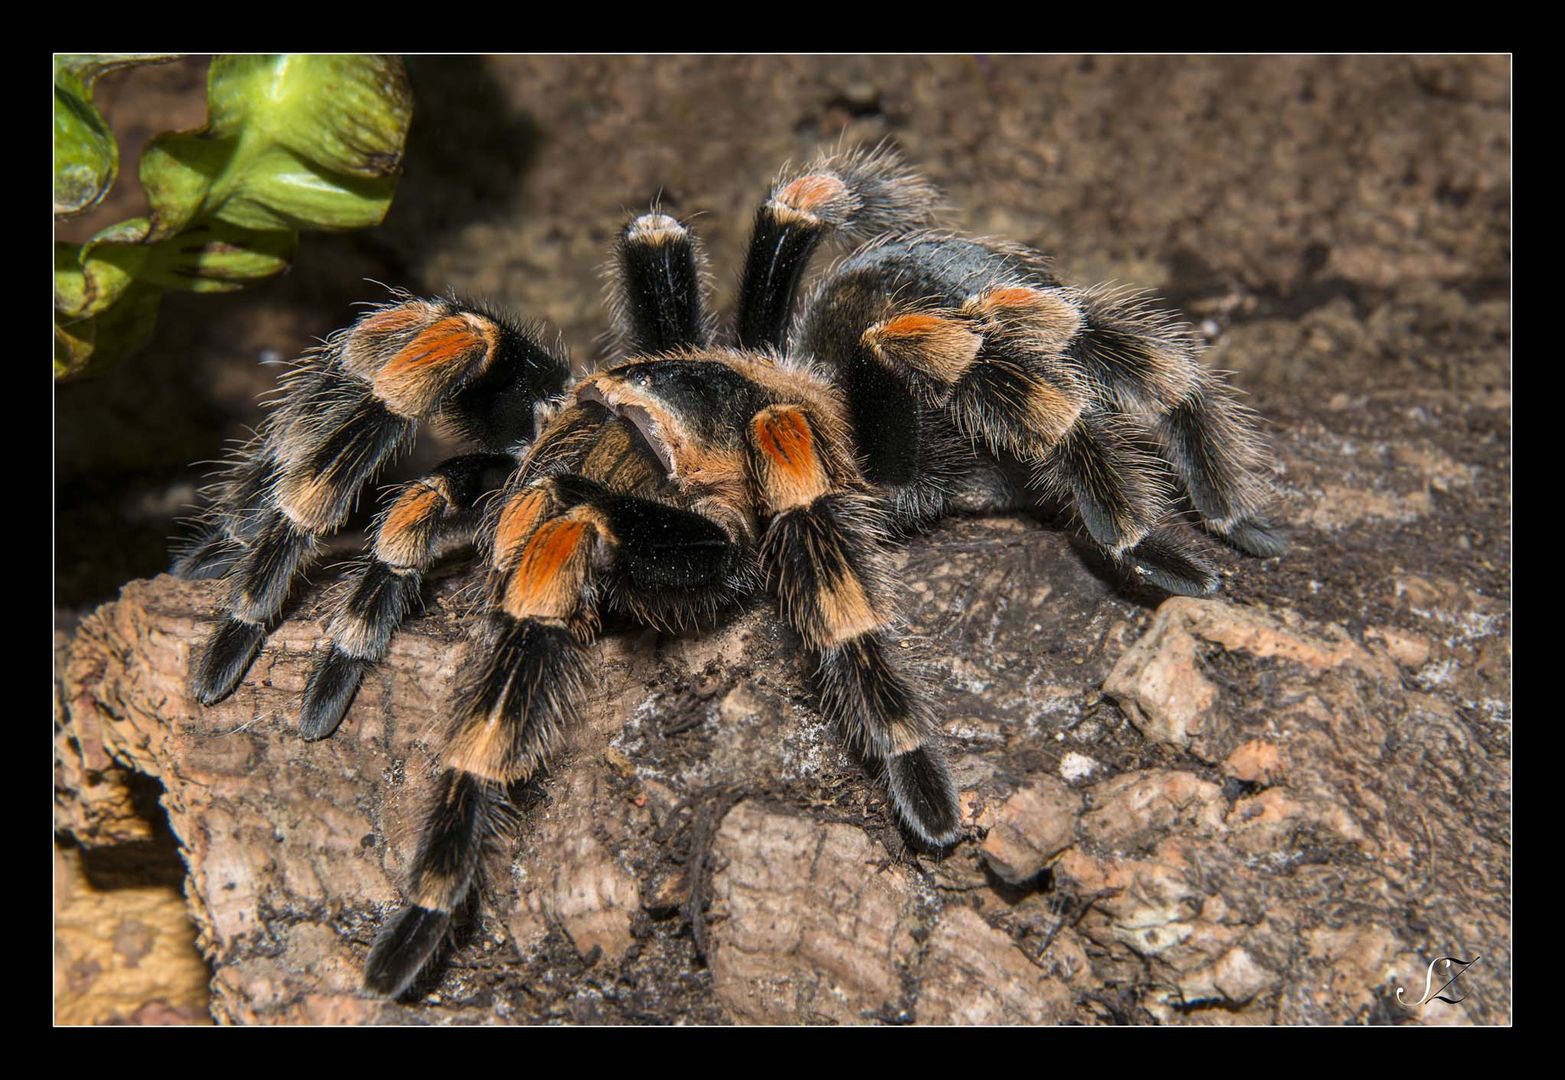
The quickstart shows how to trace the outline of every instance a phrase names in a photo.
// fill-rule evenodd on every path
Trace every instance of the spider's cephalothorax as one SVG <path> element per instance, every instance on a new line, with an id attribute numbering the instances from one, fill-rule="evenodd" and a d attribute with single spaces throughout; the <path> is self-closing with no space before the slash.
<path id="1" fill-rule="evenodd" d="M 408 905 L 384 928 L 367 962 L 366 986 L 385 995 L 400 995 L 430 958 L 473 883 L 483 842 L 509 788 L 546 765 L 578 708 L 600 612 L 614 609 L 657 628 L 702 621 L 766 586 L 808 652 L 826 714 L 886 782 L 897 819 L 922 846 L 940 849 L 960 836 L 957 800 L 927 697 L 891 647 L 897 611 L 885 563 L 889 540 L 953 510 L 1069 507 L 1087 536 L 1126 577 L 1189 595 L 1211 591 L 1217 576 L 1174 516 L 1186 500 L 1207 530 L 1256 556 L 1280 553 L 1283 540 L 1264 518 L 1267 458 L 1234 392 L 1198 364 L 1192 331 L 1131 293 L 1061 285 L 1036 251 L 935 229 L 935 191 L 885 151 L 832 156 L 780 177 L 758 213 L 742 279 L 733 347 L 718 347 L 705 305 L 705 258 L 686 224 L 656 210 L 630 221 L 615 247 L 612 308 L 626 362 L 572 383 L 567 361 L 533 330 L 464 302 L 399 297 L 330 338 L 287 377 L 277 406 L 225 478 L 174 570 L 189 577 L 221 577 L 229 589 L 225 615 L 192 663 L 191 692 L 206 705 L 228 696 L 244 676 L 323 537 L 342 526 L 361 490 L 427 419 L 449 425 L 477 448 L 400 489 L 378 517 L 372 547 L 346 579 L 302 705 L 302 735 L 328 737 L 418 594 L 437 547 L 470 535 L 488 568 L 487 597 L 471 635 L 470 656 L 438 741 L 442 763 L 407 884 Z M 859 244 L 795 303 L 812 252 L 831 237 Z"/>

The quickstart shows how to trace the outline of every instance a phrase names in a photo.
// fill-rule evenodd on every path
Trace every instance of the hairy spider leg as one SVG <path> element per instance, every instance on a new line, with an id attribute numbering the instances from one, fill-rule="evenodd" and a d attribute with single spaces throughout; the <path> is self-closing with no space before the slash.
<path id="1" fill-rule="evenodd" d="M 229 588 L 223 616 L 195 658 L 190 678 L 191 692 L 205 706 L 229 696 L 249 669 L 279 615 L 295 579 L 304 572 L 317 555 L 319 538 L 334 531 L 350 512 L 359 490 L 373 479 L 384 462 L 412 443 L 414 423 L 395 415 L 363 390 L 355 379 L 332 367 L 315 371 L 306 391 L 291 394 L 277 412 L 267 499 L 256 512 L 257 532 L 223 577 Z"/>
<path id="2" fill-rule="evenodd" d="M 1236 400 L 1233 389 L 1198 363 L 1199 342 L 1188 323 L 1156 307 L 1147 294 L 1111 285 L 1068 291 L 1081 316 L 1081 329 L 1070 344 L 1070 354 L 1120 411 L 1144 418 L 1207 530 L 1248 554 L 1263 557 L 1279 555 L 1287 548 L 1285 535 L 1261 513 L 1274 494 L 1266 475 L 1268 452 L 1259 435 L 1259 417 Z"/>
<path id="3" fill-rule="evenodd" d="M 328 737 L 335 731 L 352 702 L 366 673 L 382 659 L 405 615 L 418 603 L 424 575 L 443 545 L 471 537 L 478 521 L 473 508 L 485 494 L 499 490 L 516 466 L 515 458 L 505 454 L 480 453 L 453 457 L 428 474 L 403 486 L 378 515 L 370 549 L 357 561 L 339 587 L 335 611 L 328 624 L 329 643 L 326 652 L 317 659 L 307 683 L 301 708 L 300 733 L 307 741 Z"/>
<path id="4" fill-rule="evenodd" d="M 820 241 L 835 234 L 852 243 L 875 235 L 928 225 L 938 208 L 938 194 L 929 183 L 903 165 L 896 153 L 883 146 L 872 151 L 860 151 L 821 157 L 800 170 L 784 170 L 775 181 L 768 197 L 757 210 L 740 285 L 737 330 L 738 343 L 742 348 L 781 351 L 787 342 L 798 286 Z"/>
<path id="5" fill-rule="evenodd" d="M 883 510 L 874 498 L 844 475 L 845 466 L 823 453 L 817 425 L 804 408 L 784 404 L 760 411 L 750 423 L 751 459 L 755 484 L 770 520 L 760 544 L 760 557 L 785 619 L 799 632 L 815 661 L 824 714 L 841 729 L 850 744 L 883 772 L 898 819 L 925 845 L 938 848 L 953 843 L 961 833 L 955 788 L 939 744 L 940 734 L 923 690 L 899 662 L 889 631 L 897 617 L 884 550 L 889 539 Z"/>
<path id="6" fill-rule="evenodd" d="M 948 512 L 953 498 L 971 482 L 973 451 L 938 409 L 912 392 L 905 381 L 877 360 L 862 338 L 866 328 L 912 308 L 953 305 L 997 281 L 1018 277 L 1041 284 L 1054 281 L 1042 256 L 1023 248 L 967 238 L 941 231 L 919 230 L 874 239 L 847 256 L 820 280 L 805 303 L 794 337 L 793 351 L 827 365 L 846 396 L 854 440 L 868 481 L 887 492 L 897 529 L 910 531 L 926 526 Z"/>
<path id="7" fill-rule="evenodd" d="M 508 450 L 532 434 L 534 404 L 562 388 L 570 369 L 532 333 L 475 307 L 450 300 L 409 300 L 371 311 L 306 357 L 284 380 L 280 402 L 263 425 L 256 460 L 265 464 L 240 472 L 240 483 L 222 493 L 232 500 L 214 512 L 241 550 L 223 576 L 230 586 L 224 617 L 194 659 L 190 683 L 196 700 L 209 705 L 231 695 L 258 654 L 294 583 L 314 558 L 321 539 L 343 526 L 361 491 L 393 457 L 411 445 L 419 419 L 439 420 L 458 434 L 490 451 Z M 187 569 L 201 573 L 205 565 L 197 559 Z M 257 503 L 243 502 L 259 492 Z"/>
<path id="8" fill-rule="evenodd" d="M 409 905 L 391 918 L 377 939 L 365 968 L 365 987 L 390 998 L 402 994 L 433 956 L 456 909 L 466 897 L 478 872 L 483 848 L 511 785 L 527 781 L 549 763 L 578 715 L 588 674 L 586 648 L 597 633 L 602 578 L 617 575 L 646 590 L 698 588 L 733 573 L 739 554 L 717 524 L 695 513 L 609 488 L 611 478 L 646 491 L 635 467 L 625 469 L 611 459 L 643 452 L 624 439 L 629 427 L 595 405 L 575 406 L 599 425 L 596 440 L 562 437 L 544 445 L 556 468 L 573 462 L 593 476 L 551 470 L 533 455 L 528 464 L 541 475 L 522 486 L 511 485 L 487 529 L 490 603 L 454 696 L 452 718 L 440 741 L 444 769 L 435 787 L 408 878 Z M 575 418 L 562 414 L 563 427 L 571 427 Z"/>
<path id="9" fill-rule="evenodd" d="M 257 537 L 266 520 L 264 510 L 271 467 L 264 436 L 257 434 L 231 453 L 230 459 L 221 465 L 212 482 L 201 489 L 203 507 L 189 520 L 190 536 L 176 546 L 169 573 L 187 580 L 209 580 L 223 577 Z"/>
<path id="10" fill-rule="evenodd" d="M 1063 289 L 1041 256 L 1017 246 L 929 231 L 873 240 L 845 259 L 819 285 L 798 331 L 799 348 L 836 366 L 846 390 L 869 480 L 892 488 L 900 518 L 945 506 L 923 449 L 924 431 L 952 426 L 973 444 L 1033 462 L 1033 489 L 1072 503 L 1089 535 L 1124 572 L 1174 592 L 1201 594 L 1216 586 L 1216 574 L 1178 529 L 1162 527 L 1172 480 L 1182 482 L 1208 529 L 1251 554 L 1267 554 L 1281 544 L 1281 536 L 1256 512 L 1270 492 L 1261 472 L 1265 455 L 1250 417 L 1195 360 L 1193 337 L 1181 322 L 1120 291 Z M 948 423 L 910 424 L 901 413 L 943 411 Z M 925 376 L 895 354 L 921 351 L 931 369 Z"/>
<path id="11" fill-rule="evenodd" d="M 862 338 L 877 360 L 927 403 L 943 409 L 959 431 L 996 454 L 1011 454 L 1033 467 L 1033 485 L 1072 504 L 1088 535 L 1122 571 L 1178 594 L 1203 595 L 1216 586 L 1216 571 L 1172 531 L 1160 528 L 1169 505 L 1164 465 L 1142 447 L 1146 433 L 1133 418 L 1104 403 L 1078 365 L 1060 351 L 1080 329 L 1074 310 L 1058 301 L 1057 291 L 1012 286 L 984 291 L 959 310 L 920 311 L 892 318 L 867 328 Z"/>
<path id="12" fill-rule="evenodd" d="M 651 212 L 634 217 L 619 233 L 610 267 L 610 309 L 623 352 L 635 354 L 651 354 L 688 346 L 706 346 L 712 331 L 703 298 L 709 292 L 706 256 L 697 236 L 683 222 L 655 208 Z"/>

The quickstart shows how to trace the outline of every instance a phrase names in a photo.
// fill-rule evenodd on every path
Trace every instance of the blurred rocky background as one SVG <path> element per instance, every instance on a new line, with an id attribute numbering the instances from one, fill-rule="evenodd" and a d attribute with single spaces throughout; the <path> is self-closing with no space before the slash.
<path id="1" fill-rule="evenodd" d="M 306 234 L 290 275 L 230 296 L 169 295 L 152 346 L 109 375 L 55 389 L 55 1018 L 62 1022 L 331 1021 L 483 1022 L 1506 1023 L 1510 1018 L 1510 63 L 1506 57 L 962 57 L 410 58 L 416 108 L 403 181 L 382 228 L 338 237 Z M 931 676 L 970 816 L 969 838 L 941 860 L 915 854 L 889 825 L 881 791 L 822 728 L 788 636 L 761 610 L 699 638 L 625 631 L 608 640 L 589 720 L 549 778 L 526 791 L 519 838 L 492 860 L 487 895 L 441 967 L 404 1003 L 360 998 L 356 974 L 408 856 L 405 825 L 429 778 L 423 737 L 459 659 L 461 565 L 451 565 L 331 742 L 307 746 L 293 737 L 293 703 L 323 632 L 318 593 L 307 595 L 234 698 L 203 712 L 183 695 L 185 659 L 220 600 L 215 589 L 155 578 L 207 461 L 254 422 L 277 367 L 392 286 L 488 297 L 559 326 L 580 369 L 603 360 L 600 268 L 617 223 L 653 198 L 698 222 L 728 305 L 753 208 L 777 167 L 837 142 L 896 144 L 945 191 L 964 229 L 1021 240 L 1055 254 L 1063 278 L 1147 285 L 1192 319 L 1268 423 L 1293 550 L 1277 561 L 1222 554 L 1224 588 L 1210 600 L 1167 600 L 1117 591 L 1066 534 L 1020 518 L 949 521 L 906 551 L 910 654 Z M 138 139 L 203 121 L 203 60 L 106 76 L 97 95 L 133 174 Z M 1411 1009 L 1431 960 L 1478 953 L 1461 1002 Z M 97 224 L 135 214 L 135 184 L 121 184 Z M 430 438 L 401 473 L 441 456 Z"/>

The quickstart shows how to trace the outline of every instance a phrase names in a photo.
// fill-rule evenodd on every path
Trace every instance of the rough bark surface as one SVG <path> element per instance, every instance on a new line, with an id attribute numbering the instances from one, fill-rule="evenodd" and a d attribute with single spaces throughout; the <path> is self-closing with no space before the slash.
<path id="1" fill-rule="evenodd" d="M 1396 569 L 1358 595 L 1284 584 L 1339 579 L 1378 526 L 1365 520 L 1346 549 L 1306 525 L 1287 559 L 1265 563 L 1230 557 L 1224 595 L 1145 606 L 1098 578 L 1064 535 L 1025 520 L 952 521 L 907 549 L 908 653 L 931 677 L 970 814 L 970 839 L 939 861 L 910 853 L 888 821 L 881 793 L 822 727 L 788 635 L 761 609 L 705 635 L 670 638 L 632 629 L 606 638 L 589 717 L 551 777 L 525 793 L 517 840 L 496 845 L 485 898 L 449 959 L 409 1003 L 382 1004 L 357 993 L 358 970 L 378 922 L 394 903 L 432 761 L 424 745 L 463 657 L 459 579 L 439 581 L 330 742 L 305 745 L 294 733 L 294 705 L 323 634 L 322 588 L 304 597 L 232 700 L 202 711 L 183 692 L 190 650 L 216 609 L 217 589 L 166 578 L 132 584 L 81 624 L 64 670 L 61 771 L 97 782 L 65 784 L 65 828 L 81 838 L 113 834 L 128 796 L 114 794 L 120 769 L 156 777 L 190 868 L 189 892 L 215 972 L 216 1015 L 233 1020 L 662 1020 L 1008 1022 L 1324 1022 L 1398 1019 L 1397 985 L 1417 996 L 1425 964 L 1438 955 L 1482 953 L 1481 990 L 1444 1017 L 1494 1023 L 1509 1017 L 1508 823 L 1508 656 L 1505 603 L 1477 587 Z M 1394 566 L 1425 566 L 1433 513 L 1378 535 Z M 1353 513 L 1289 483 L 1289 518 Z M 1397 444 L 1434 455 L 1444 428 L 1412 422 Z M 1284 447 L 1287 476 L 1302 475 L 1308 462 Z"/>
<path id="2" fill-rule="evenodd" d="M 151 778 L 180 845 L 217 1019 L 242 1022 L 1507 1023 L 1511 1017 L 1510 722 L 1509 65 L 1503 58 L 510 59 L 412 64 L 421 110 L 464 121 L 419 129 L 391 220 L 371 238 L 332 238 L 277 291 L 165 305 L 166 337 L 128 372 L 59 394 L 60 605 L 55 704 L 57 829 L 89 852 L 153 842 L 144 803 Z M 203 711 L 184 692 L 186 664 L 218 607 L 218 589 L 163 578 L 113 585 L 150 574 L 193 479 L 184 463 L 214 456 L 274 375 L 234 354 L 290 353 L 349 317 L 365 276 L 435 292 L 454 286 L 556 322 L 585 366 L 602 323 L 595 272 L 620 211 L 662 185 L 666 206 L 694 213 L 720 265 L 734 266 L 759 186 L 785 157 L 803 158 L 845 128 L 849 142 L 892 136 L 964 211 L 962 225 L 1050 249 L 1067 279 L 1123 279 L 1158 290 L 1203 329 L 1210 351 L 1268 420 L 1292 551 L 1268 562 L 1219 551 L 1224 587 L 1213 599 L 1169 600 L 1117 591 L 1069 536 L 1024 519 L 951 520 L 905 549 L 907 653 L 928 674 L 969 818 L 967 838 L 940 860 L 907 850 L 877 788 L 821 724 L 792 640 L 762 606 L 705 635 L 670 638 L 620 626 L 601 645 L 591 708 L 551 775 L 522 793 L 515 838 L 494 845 L 484 894 L 441 964 L 405 1002 L 361 996 L 358 973 L 378 924 L 395 903 L 431 761 L 426 743 L 463 656 L 462 567 L 449 565 L 331 741 L 306 745 L 294 735 L 296 700 L 322 638 L 327 572 L 298 601 L 235 697 Z M 1436 957 L 1476 955 L 1462 1004 L 1406 1009 Z"/>

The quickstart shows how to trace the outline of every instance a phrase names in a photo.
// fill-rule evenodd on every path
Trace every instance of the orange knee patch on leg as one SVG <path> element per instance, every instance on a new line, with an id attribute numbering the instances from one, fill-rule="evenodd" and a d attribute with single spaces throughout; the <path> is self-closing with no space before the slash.
<path id="1" fill-rule="evenodd" d="M 1006 325 L 1008 329 L 1026 334 L 1033 338 L 1032 347 L 1046 351 L 1056 351 L 1065 347 L 1084 325 L 1081 311 L 1058 290 L 1048 290 L 1022 286 L 1004 286 L 988 290 L 966 301 L 963 311 L 973 316 L 991 319 Z"/>
<path id="2" fill-rule="evenodd" d="M 449 387 L 464 375 L 487 364 L 498 341 L 498 329 L 490 321 L 464 313 L 440 319 L 406 344 L 382 367 L 373 380 L 377 395 L 394 411 L 406 416 L 424 416 L 433 408 Z"/>
<path id="3" fill-rule="evenodd" d="M 861 339 L 879 361 L 894 368 L 902 368 L 949 385 L 961 377 L 976 360 L 983 343 L 982 336 L 973 332 L 957 320 L 926 313 L 914 313 L 896 317 L 868 328 Z"/>
<path id="4" fill-rule="evenodd" d="M 345 369 L 372 381 L 388 359 L 395 355 L 412 336 L 438 318 L 440 308 L 424 300 L 411 300 L 366 316 L 352 328 L 342 353 L 342 364 Z"/>
<path id="5" fill-rule="evenodd" d="M 778 192 L 773 201 L 773 213 L 781 222 L 803 218 L 812 221 L 833 202 L 842 198 L 848 192 L 845 184 L 839 178 L 829 175 L 820 174 L 801 177 L 789 183 Z"/>
<path id="6" fill-rule="evenodd" d="M 412 567 L 421 565 L 427 556 L 434 525 L 447 506 L 447 500 L 440 491 L 424 483 L 418 483 L 399 496 L 392 506 L 376 537 L 376 556 L 392 567 Z"/>
<path id="7" fill-rule="evenodd" d="M 500 514 L 494 540 L 492 564 L 496 569 L 503 569 L 511 564 L 521 549 L 521 545 L 531 536 L 538 523 L 550 507 L 552 500 L 547 490 L 541 487 L 533 487 L 508 499 Z"/>
<path id="8" fill-rule="evenodd" d="M 1036 305 L 1047 295 L 1040 290 L 1021 286 L 996 287 L 977 297 L 977 304 L 981 310 L 989 310 L 1015 308 L 1025 308 Z"/>
<path id="9" fill-rule="evenodd" d="M 576 614 L 587 567 L 587 556 L 597 535 L 596 527 L 588 521 L 558 517 L 539 526 L 528 541 L 505 583 L 500 606 L 508 614 L 517 619 L 537 618 L 566 620 Z"/>
<path id="10" fill-rule="evenodd" d="M 824 467 L 816 451 L 813 433 L 805 414 L 794 407 L 770 408 L 758 414 L 751 423 L 765 500 L 773 513 L 811 504 L 828 490 L 829 484 Z"/>

